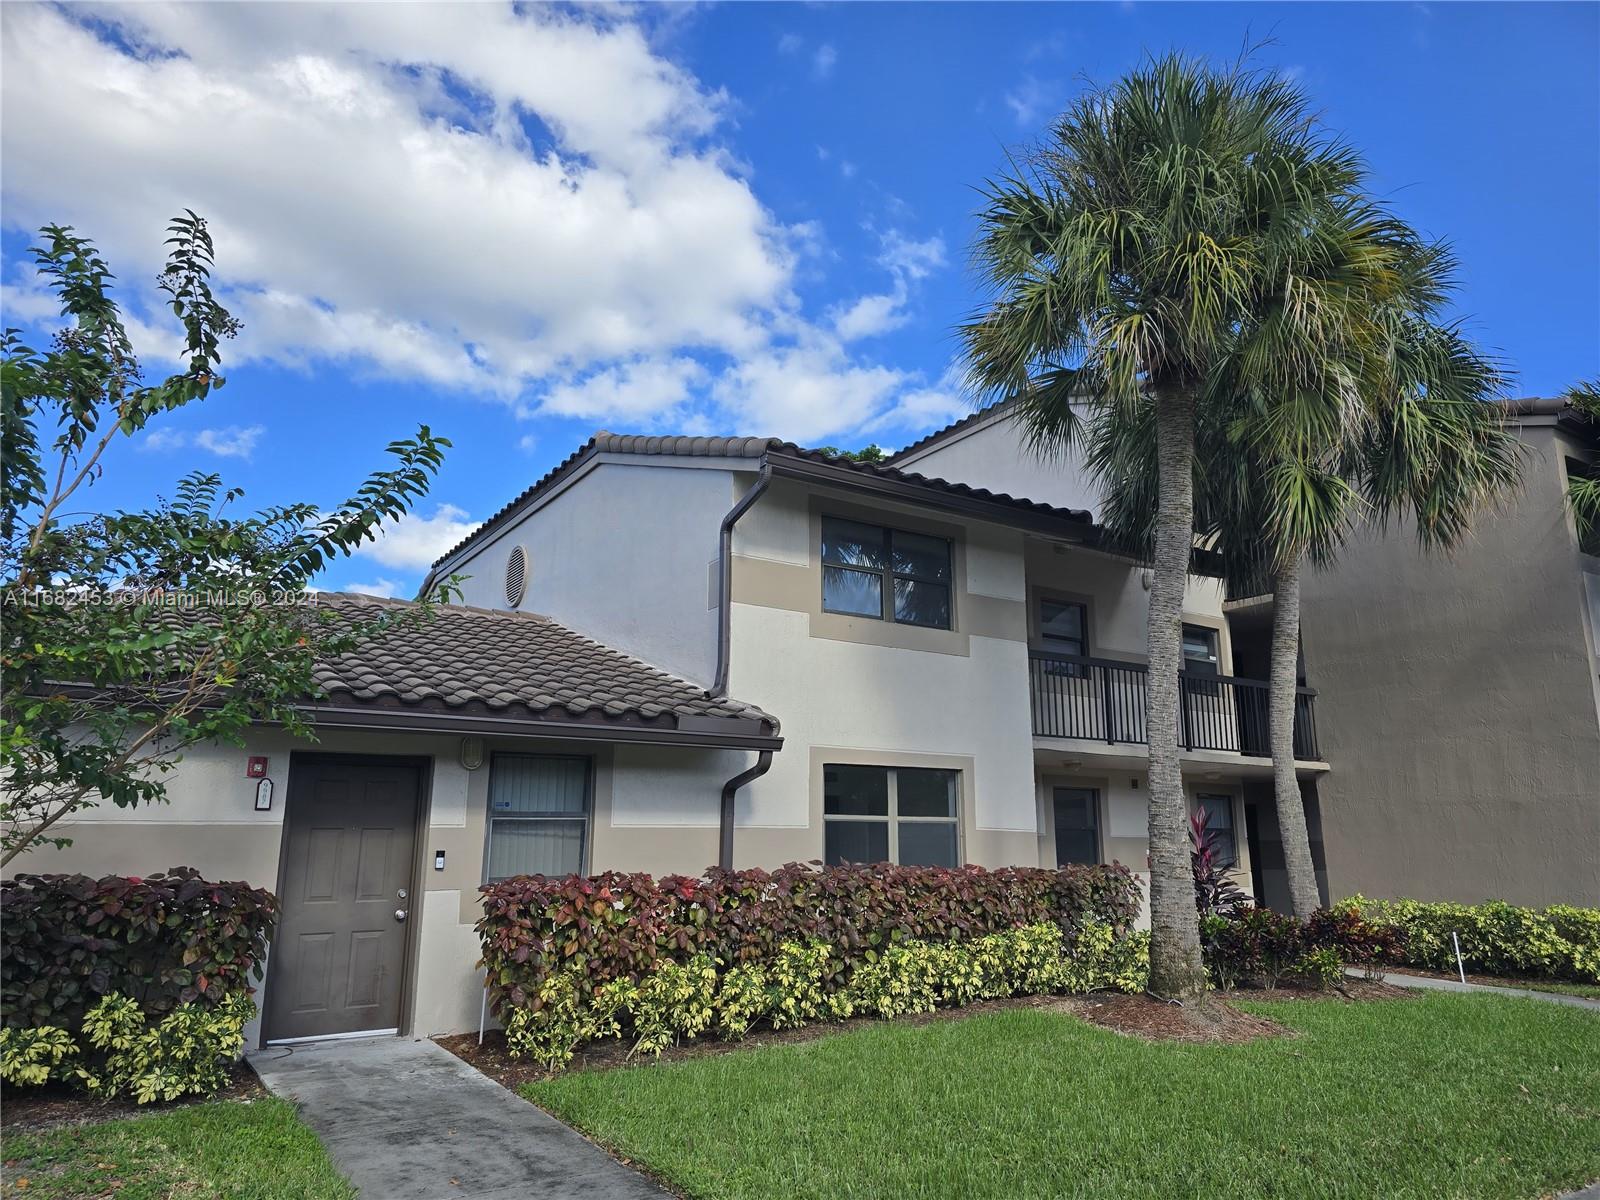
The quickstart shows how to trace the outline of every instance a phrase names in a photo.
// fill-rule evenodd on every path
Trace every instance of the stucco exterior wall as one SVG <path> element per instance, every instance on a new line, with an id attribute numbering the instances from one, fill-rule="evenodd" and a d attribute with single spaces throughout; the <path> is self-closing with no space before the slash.
<path id="1" fill-rule="evenodd" d="M 1098 514 L 1100 492 L 1075 455 L 1042 457 L 1026 448 L 1014 422 L 1003 416 L 988 416 L 930 446 L 895 460 L 895 466 L 921 474 L 967 484 L 1060 507 L 1082 509 Z"/>
<path id="2" fill-rule="evenodd" d="M 499 609 L 507 608 L 504 586 L 507 560 L 514 545 L 523 545 L 529 563 L 525 595 L 518 609 L 545 614 L 580 632 L 686 678 L 709 684 L 715 671 L 715 610 L 708 605 L 709 566 L 717 557 L 719 524 L 734 498 L 730 472 L 705 459 L 690 467 L 635 457 L 619 462 L 600 460 L 583 475 L 563 486 L 526 514 L 484 538 L 446 568 L 469 577 L 462 586 L 465 603 Z"/>
<path id="3" fill-rule="evenodd" d="M 1325 756 L 1335 768 L 1319 785 L 1330 892 L 1473 902 L 1492 896 L 1519 903 L 1600 904 L 1600 721 L 1596 705 L 1596 665 L 1587 639 L 1584 571 L 1600 564 L 1580 554 L 1562 492 L 1561 459 L 1567 448 L 1552 428 L 1529 428 L 1524 434 L 1533 453 L 1523 494 L 1504 512 L 1483 521 L 1473 538 L 1450 557 L 1422 555 L 1409 528 L 1362 535 L 1344 553 L 1335 569 L 1313 575 L 1304 585 L 1303 639 L 1308 675 L 1318 689 L 1318 727 Z"/>
<path id="4" fill-rule="evenodd" d="M 774 831 L 785 830 L 783 858 L 821 857 L 823 846 L 819 764 L 824 761 L 939 766 L 961 770 L 962 852 L 966 860 L 990 866 L 1039 863 L 1026 659 L 1026 586 L 1021 535 L 1015 531 L 887 503 L 866 510 L 851 496 L 817 494 L 778 480 L 736 530 L 733 584 L 731 693 L 781 715 L 786 745 L 770 772 L 740 794 L 735 858 L 741 864 L 770 865 Z M 954 544 L 953 631 L 926 630 L 822 613 L 818 523 L 823 512 L 951 537 Z"/>
<path id="5" fill-rule="evenodd" d="M 40 848 L 14 861 L 12 871 L 147 875 L 175 865 L 191 865 L 210 878 L 239 879 L 277 892 L 292 755 L 310 753 L 400 756 L 427 759 L 425 809 L 416 850 L 417 902 L 410 917 L 416 928 L 408 961 L 404 1028 L 419 1037 L 477 1028 L 482 994 L 478 939 L 472 928 L 480 913 L 478 890 L 484 880 L 489 784 L 494 752 L 576 755 L 591 758 L 593 795 L 585 865 L 588 870 L 619 869 L 698 874 L 717 859 L 717 800 L 722 783 L 754 761 L 753 753 L 530 739 L 488 739 L 484 766 L 469 772 L 459 762 L 460 738 L 442 735 L 326 731 L 316 745 L 296 740 L 276 729 L 257 729 L 243 746 L 194 747 L 168 779 L 169 803 L 126 810 L 103 806 L 61 829 L 75 843 L 66 849 Z M 275 788 L 272 810 L 254 811 L 256 781 L 245 778 L 246 758 L 266 754 Z M 805 855 L 773 845 L 769 857 L 782 862 Z M 435 853 L 445 852 L 445 870 L 435 870 Z M 262 988 L 272 987 L 270 955 Z M 258 1024 L 246 1032 L 252 1046 L 259 1038 Z"/>

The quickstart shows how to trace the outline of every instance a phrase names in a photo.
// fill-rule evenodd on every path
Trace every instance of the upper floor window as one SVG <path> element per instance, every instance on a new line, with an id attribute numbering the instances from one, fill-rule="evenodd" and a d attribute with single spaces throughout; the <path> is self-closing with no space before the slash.
<path id="1" fill-rule="evenodd" d="M 959 866 L 957 806 L 957 772 L 949 770 L 840 764 L 824 765 L 824 859 L 827 864 L 891 862 L 904 866 Z"/>
<path id="2" fill-rule="evenodd" d="M 1039 627 L 1042 640 L 1059 653 L 1085 657 L 1088 652 L 1086 606 L 1080 603 L 1040 598 Z"/>
<path id="3" fill-rule="evenodd" d="M 1600 558 L 1600 521 L 1586 522 L 1578 522 L 1580 552 Z M 1566 462 L 1568 481 L 1587 480 L 1600 481 L 1600 462 L 1593 466 L 1587 466 L 1576 458 L 1567 457 Z"/>
<path id="4" fill-rule="evenodd" d="M 945 539 L 830 517 L 822 517 L 823 609 L 828 612 L 942 629 L 951 629 L 951 544 Z"/>
<path id="5" fill-rule="evenodd" d="M 1184 662 L 1184 669 L 1192 675 L 1206 675 L 1215 676 L 1220 674 L 1220 660 L 1218 650 L 1218 635 L 1216 630 L 1208 627 L 1184 624 L 1182 628 L 1182 647 Z"/>
<path id="6" fill-rule="evenodd" d="M 590 803 L 589 762 L 585 758 L 496 753 L 491 763 L 489 783 L 488 841 L 485 874 L 489 882 L 520 875 L 563 876 L 582 872 Z"/>

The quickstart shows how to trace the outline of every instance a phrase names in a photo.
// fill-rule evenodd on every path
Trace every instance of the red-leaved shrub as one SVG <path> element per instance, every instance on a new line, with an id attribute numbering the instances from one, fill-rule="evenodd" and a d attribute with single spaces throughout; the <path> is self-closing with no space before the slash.
<path id="1" fill-rule="evenodd" d="M 24 874 L 0 884 L 0 994 L 6 1027 L 23 1028 L 49 1024 L 77 1030 L 86 1011 L 112 992 L 132 997 L 146 1014 L 164 1015 L 181 1003 L 215 1004 L 249 990 L 252 973 L 256 979 L 279 904 L 271 892 L 239 882 L 210 882 L 190 867 L 172 867 L 166 873 L 142 877 Z"/>
<path id="2" fill-rule="evenodd" d="M 1086 920 L 1110 926 L 1120 938 L 1138 915 L 1138 881 L 1121 865 L 1001 869 L 901 867 L 885 864 L 820 868 L 790 863 L 774 871 L 711 869 L 701 878 L 609 872 L 590 877 L 518 877 L 482 887 L 485 914 L 476 924 L 497 1010 L 520 1007 L 552 970 L 577 967 L 587 991 L 615 978 L 639 979 L 661 960 L 683 961 L 703 951 L 730 965 L 769 960 L 784 943 L 824 942 L 835 948 L 834 971 L 841 979 L 856 959 L 899 938 L 951 941 L 1053 921 L 1071 938 Z"/>

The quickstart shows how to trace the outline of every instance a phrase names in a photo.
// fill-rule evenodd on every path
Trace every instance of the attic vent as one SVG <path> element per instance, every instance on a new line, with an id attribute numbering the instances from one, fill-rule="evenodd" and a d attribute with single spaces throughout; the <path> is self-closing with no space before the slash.
<path id="1" fill-rule="evenodd" d="M 527 557 L 523 546 L 517 545 L 512 548 L 507 561 L 505 580 L 505 597 L 509 608 L 517 608 L 521 603 L 525 592 L 527 569 Z"/>

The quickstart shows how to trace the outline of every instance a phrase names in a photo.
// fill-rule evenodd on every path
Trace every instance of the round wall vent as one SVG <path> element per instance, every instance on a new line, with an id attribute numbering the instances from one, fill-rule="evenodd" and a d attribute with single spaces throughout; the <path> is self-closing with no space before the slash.
<path id="1" fill-rule="evenodd" d="M 527 557 L 523 545 L 513 546 L 507 561 L 505 579 L 505 597 L 509 608 L 517 608 L 521 603 L 525 593 L 527 577 Z"/>

